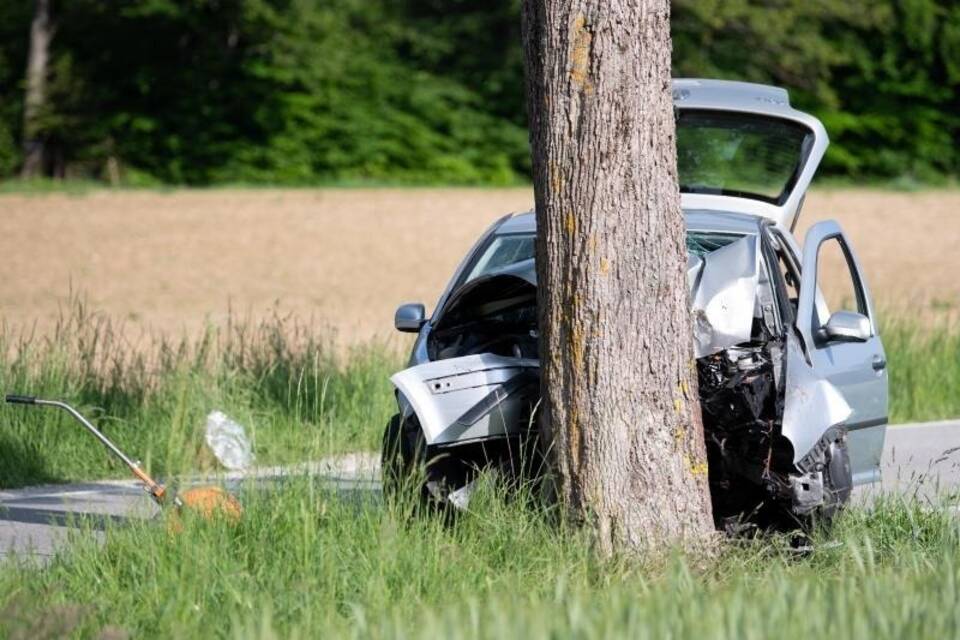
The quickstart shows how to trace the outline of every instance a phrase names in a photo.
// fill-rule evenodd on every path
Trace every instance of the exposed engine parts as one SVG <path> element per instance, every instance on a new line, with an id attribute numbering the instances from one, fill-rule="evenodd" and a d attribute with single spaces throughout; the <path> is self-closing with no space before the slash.
<path id="1" fill-rule="evenodd" d="M 536 286 L 519 276 L 504 274 L 476 280 L 465 286 L 450 303 L 450 311 L 431 333 L 428 347 L 433 359 L 440 360 L 484 353 L 520 358 L 536 358 L 538 345 L 536 297 Z"/>
<path id="2" fill-rule="evenodd" d="M 769 510 L 771 497 L 784 493 L 791 462 L 789 446 L 780 439 L 779 418 L 782 413 L 782 395 L 775 384 L 774 365 L 766 345 L 760 344 L 734 347 L 698 360 L 698 380 L 708 461 L 709 477 L 715 522 L 722 527 L 729 519 L 740 520 Z"/>

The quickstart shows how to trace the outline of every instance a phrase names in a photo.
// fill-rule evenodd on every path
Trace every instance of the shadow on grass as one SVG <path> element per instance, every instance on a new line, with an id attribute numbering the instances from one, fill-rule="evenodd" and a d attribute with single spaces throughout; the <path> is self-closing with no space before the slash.
<path id="1" fill-rule="evenodd" d="M 47 463 L 45 454 L 37 445 L 17 438 L 11 434 L 0 431 L 0 489 L 7 488 L 14 488 L 31 485 L 61 483 L 65 480 L 50 472 Z"/>

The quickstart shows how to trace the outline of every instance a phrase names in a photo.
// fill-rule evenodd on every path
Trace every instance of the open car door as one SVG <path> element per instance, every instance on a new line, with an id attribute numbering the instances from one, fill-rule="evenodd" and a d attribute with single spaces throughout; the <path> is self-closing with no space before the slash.
<path id="1" fill-rule="evenodd" d="M 839 225 L 834 220 L 816 223 L 807 233 L 803 249 L 802 271 L 796 322 L 807 359 L 814 373 L 827 381 L 842 395 L 851 411 L 845 421 L 854 483 L 860 484 L 877 480 L 888 418 L 888 382 L 885 353 L 878 333 L 873 305 L 857 259 L 849 242 Z M 842 305 L 849 308 L 830 310 L 823 295 L 821 258 L 829 250 L 839 255 L 844 267 L 838 277 L 850 280 L 834 284 L 848 285 L 855 299 L 842 301 Z"/>

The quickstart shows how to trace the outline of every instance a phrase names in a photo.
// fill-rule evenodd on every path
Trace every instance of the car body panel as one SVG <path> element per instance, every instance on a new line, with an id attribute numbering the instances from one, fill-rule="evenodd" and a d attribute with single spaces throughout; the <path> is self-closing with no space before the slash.
<path id="1" fill-rule="evenodd" d="M 418 418 L 427 445 L 447 445 L 518 433 L 523 410 L 524 385 L 516 383 L 517 379 L 539 368 L 538 360 L 504 357 L 485 353 L 430 362 L 406 369 L 392 376 L 391 380 Z M 470 415 L 471 410 L 485 402 L 484 410 Z"/>
<path id="2" fill-rule="evenodd" d="M 753 325 L 760 271 L 759 235 L 747 235 L 702 257 L 694 267 L 696 274 L 688 273 L 694 329 L 694 345 L 695 357 L 699 358 L 722 351 L 736 345 L 750 340 Z"/>
<path id="3" fill-rule="evenodd" d="M 795 334 L 791 333 L 787 336 L 786 351 L 786 377 L 784 399 L 784 410 L 781 432 L 791 443 L 794 453 L 794 463 L 798 462 L 811 451 L 829 429 L 846 423 L 853 411 L 841 392 L 809 363 L 800 342 Z"/>

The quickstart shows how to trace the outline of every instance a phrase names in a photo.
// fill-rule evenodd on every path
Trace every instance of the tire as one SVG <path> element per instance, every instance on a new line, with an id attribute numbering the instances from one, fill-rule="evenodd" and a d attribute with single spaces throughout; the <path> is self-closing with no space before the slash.
<path id="1" fill-rule="evenodd" d="M 415 418 L 405 420 L 400 414 L 396 414 L 389 419 L 384 431 L 381 454 L 381 471 L 383 491 L 387 499 L 395 499 L 414 485 L 418 471 L 422 469 L 426 456 L 426 445 L 419 425 Z"/>
<path id="2" fill-rule="evenodd" d="M 470 468 L 464 461 L 448 452 L 437 451 L 427 445 L 421 426 L 415 416 L 406 419 L 397 413 L 388 421 L 384 432 L 381 459 L 382 484 L 385 498 L 393 501 L 414 500 L 414 508 L 423 512 L 448 512 L 453 508 L 448 499 L 450 493 L 466 484 L 469 478 Z"/>
<path id="3" fill-rule="evenodd" d="M 818 517 L 825 524 L 829 524 L 845 507 L 849 501 L 853 487 L 852 470 L 845 431 L 842 431 L 828 447 L 825 455 L 824 480 L 824 503 L 819 509 Z"/>
<path id="4" fill-rule="evenodd" d="M 852 470 L 847 443 L 846 430 L 839 430 L 826 448 L 823 455 L 823 503 L 813 511 L 804 517 L 803 528 L 807 533 L 812 533 L 816 528 L 828 532 L 832 527 L 835 519 L 843 510 L 849 502 L 853 487 Z"/>

